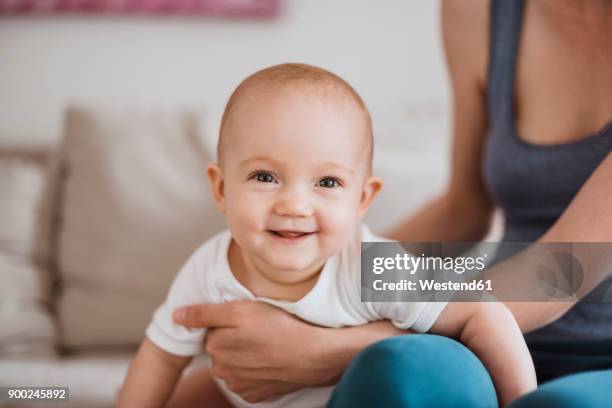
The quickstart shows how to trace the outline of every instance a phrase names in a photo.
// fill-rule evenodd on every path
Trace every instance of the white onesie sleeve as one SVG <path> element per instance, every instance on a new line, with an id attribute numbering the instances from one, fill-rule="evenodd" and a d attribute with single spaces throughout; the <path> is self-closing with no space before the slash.
<path id="1" fill-rule="evenodd" d="M 378 318 L 390 320 L 397 327 L 405 330 L 409 329 L 423 333 L 428 331 L 440 315 L 447 303 L 448 302 L 420 302 L 390 301 L 388 302 L 367 302 L 367 306 Z M 373 234 L 364 224 L 361 231 L 361 240 L 364 242 L 385 242 L 389 243 L 396 242 Z M 404 250 L 398 242 L 397 248 L 390 252 L 394 253 L 398 253 Z"/>
<path id="2" fill-rule="evenodd" d="M 373 302 L 372 306 L 384 319 L 388 319 L 398 328 L 407 330 L 408 329 L 423 333 L 428 331 L 435 322 L 448 302 L 399 302 Z"/>
<path id="3" fill-rule="evenodd" d="M 156 310 L 150 323 L 146 330 L 146 335 L 150 341 L 162 349 L 175 355 L 188 356 L 195 355 L 201 352 L 205 329 L 188 329 L 173 322 L 172 316 L 173 310 L 181 306 L 206 302 L 201 278 L 203 263 L 199 258 L 203 256 L 202 247 L 192 255 L 181 269 L 173 281 L 166 299 Z"/>

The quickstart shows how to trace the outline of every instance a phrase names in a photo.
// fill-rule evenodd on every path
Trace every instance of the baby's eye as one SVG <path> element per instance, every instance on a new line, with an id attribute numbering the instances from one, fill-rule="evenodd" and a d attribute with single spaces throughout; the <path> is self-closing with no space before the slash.
<path id="1" fill-rule="evenodd" d="M 319 186 L 326 188 L 332 188 L 339 187 L 340 183 L 338 179 L 330 177 L 326 177 L 328 178 L 324 178 L 319 181 Z"/>
<path id="2" fill-rule="evenodd" d="M 259 182 L 266 183 L 271 183 L 275 182 L 274 177 L 270 173 L 260 172 L 255 174 L 252 178 Z"/>

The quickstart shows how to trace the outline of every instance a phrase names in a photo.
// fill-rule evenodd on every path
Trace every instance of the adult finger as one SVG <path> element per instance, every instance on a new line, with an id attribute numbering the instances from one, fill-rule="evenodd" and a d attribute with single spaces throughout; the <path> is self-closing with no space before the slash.
<path id="1" fill-rule="evenodd" d="M 237 309 L 240 302 L 227 302 L 220 304 L 196 304 L 178 308 L 173 311 L 173 318 L 174 322 L 185 327 L 190 328 L 230 327 L 235 327 L 238 323 Z"/>

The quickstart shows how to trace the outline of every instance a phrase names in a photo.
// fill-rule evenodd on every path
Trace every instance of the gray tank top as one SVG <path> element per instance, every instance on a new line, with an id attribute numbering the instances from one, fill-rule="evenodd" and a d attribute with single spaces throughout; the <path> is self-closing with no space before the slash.
<path id="1" fill-rule="evenodd" d="M 612 149 L 612 120 L 602 129 L 574 142 L 550 145 L 534 145 L 522 140 L 516 130 L 513 106 L 513 97 L 516 57 L 519 43 L 524 4 L 524 0 L 491 0 L 490 39 L 487 96 L 489 127 L 485 149 L 483 172 L 486 187 L 497 206 L 503 210 L 505 217 L 505 228 L 503 241 L 532 242 L 542 236 L 560 216 L 581 187 Z M 612 303 L 594 303 L 580 302 L 559 320 L 526 336 L 528 341 L 612 339 Z M 611 279 L 601 285 L 612 285 Z"/>

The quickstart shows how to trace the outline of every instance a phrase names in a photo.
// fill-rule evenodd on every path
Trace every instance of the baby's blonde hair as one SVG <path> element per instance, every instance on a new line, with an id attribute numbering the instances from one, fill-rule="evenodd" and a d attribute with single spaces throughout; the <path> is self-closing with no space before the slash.
<path id="1" fill-rule="evenodd" d="M 257 85 L 264 84 L 268 86 L 280 88 L 295 84 L 307 84 L 320 85 L 332 90 L 339 96 L 344 96 L 351 102 L 355 103 L 363 112 L 366 126 L 366 143 L 368 143 L 368 172 L 371 172 L 371 166 L 373 151 L 373 134 L 370 114 L 360 95 L 344 80 L 338 76 L 322 68 L 302 63 L 285 63 L 266 68 L 256 72 L 243 80 L 233 92 L 227 103 L 222 117 L 217 148 L 217 157 L 220 164 L 222 160 L 224 148 L 227 141 L 227 129 L 232 119 L 232 114 L 237 103 L 247 90 Z"/>

